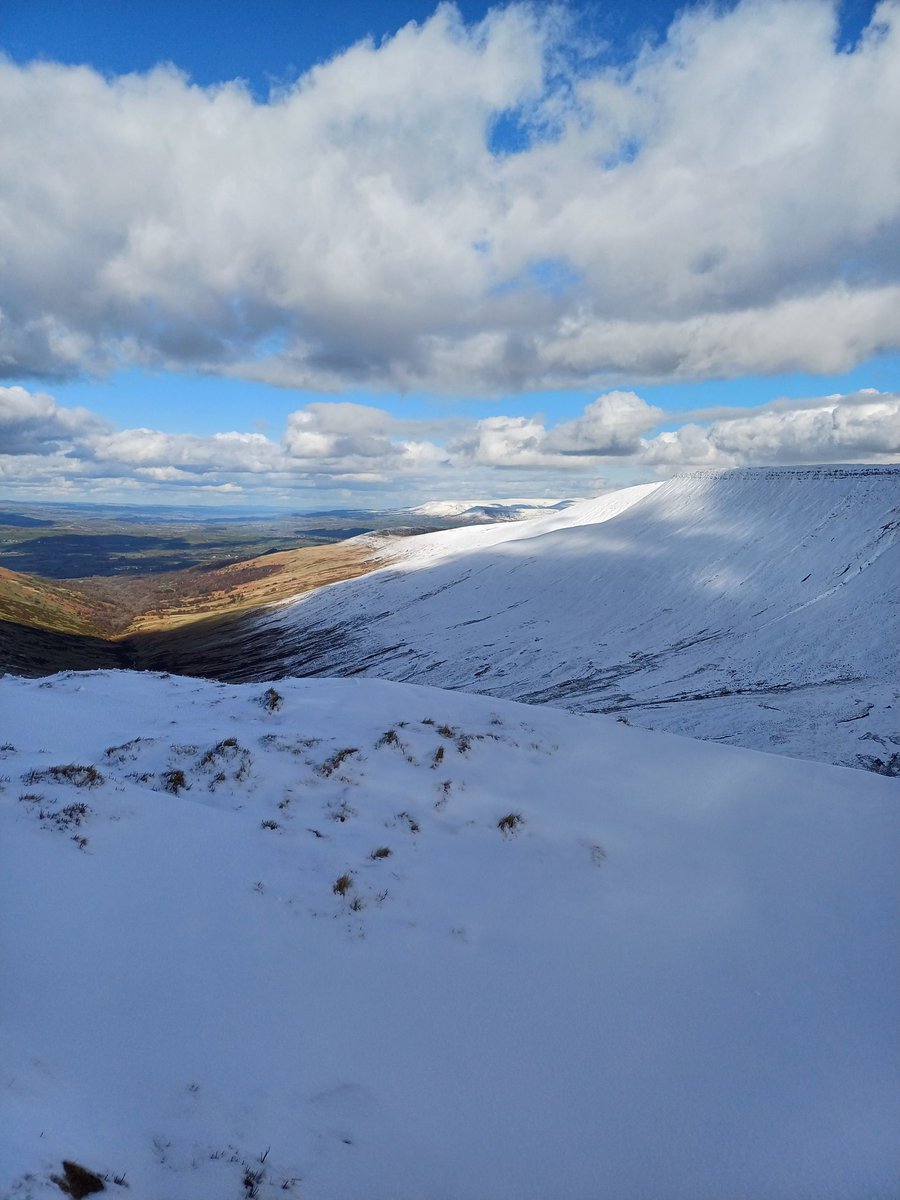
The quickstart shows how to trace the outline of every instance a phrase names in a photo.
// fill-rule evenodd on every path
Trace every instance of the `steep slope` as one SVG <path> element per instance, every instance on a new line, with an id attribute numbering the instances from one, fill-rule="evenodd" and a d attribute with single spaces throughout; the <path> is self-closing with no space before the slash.
<path id="1" fill-rule="evenodd" d="M 0 621 L 8 624 L 81 636 L 96 634 L 98 628 L 113 617 L 109 605 L 100 605 L 96 599 L 67 583 L 13 571 L 0 567 Z"/>
<path id="2" fill-rule="evenodd" d="M 64 1159 L 108 1176 L 108 1196 L 178 1200 L 302 1197 L 306 1200 L 542 1200 L 567 1196 L 606 1200 L 855 1200 L 896 1196 L 899 1178 L 896 996 L 900 975 L 896 850 L 900 821 L 894 780 L 625 728 L 612 720 L 373 680 L 288 680 L 276 691 L 109 671 L 32 681 L 0 679 L 4 719 L 0 818 L 3 987 L 0 993 L 0 1194 L 21 1200 L 54 1200 Z"/>
<path id="3" fill-rule="evenodd" d="M 887 771 L 900 770 L 900 685 L 896 650 L 900 640 L 900 467 L 762 469 L 692 474 L 623 494 L 619 512 L 614 497 L 574 505 L 564 512 L 514 527 L 492 526 L 431 535 L 401 545 L 402 562 L 371 576 L 315 593 L 302 602 L 270 612 L 257 627 L 279 651 L 262 666 L 265 673 L 369 674 L 590 711 L 616 712 L 655 728 Z"/>

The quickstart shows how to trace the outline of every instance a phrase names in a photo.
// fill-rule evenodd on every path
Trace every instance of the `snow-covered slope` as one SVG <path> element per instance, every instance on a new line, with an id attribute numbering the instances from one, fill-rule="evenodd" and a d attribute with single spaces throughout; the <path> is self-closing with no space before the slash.
<path id="1" fill-rule="evenodd" d="M 387 544 L 381 554 L 390 562 L 400 561 L 411 567 L 421 567 L 489 548 L 507 542 L 537 538 L 555 531 L 609 520 L 636 504 L 661 486 L 658 482 L 618 490 L 593 499 L 575 501 L 544 514 L 533 516 L 525 522 L 499 522 L 441 531 Z"/>
<path id="2" fill-rule="evenodd" d="M 430 501 L 408 510 L 416 516 L 444 517 L 471 516 L 474 520 L 487 519 L 487 514 L 495 514 L 493 520 L 512 520 L 529 519 L 540 515 L 545 511 L 559 506 L 564 507 L 570 501 L 561 499 L 504 498 L 497 500 L 465 500 L 461 501 L 447 500 Z"/>
<path id="3" fill-rule="evenodd" d="M 364 578 L 336 585 L 266 615 L 256 626 L 278 650 L 264 672 L 374 675 L 571 708 L 623 713 L 636 724 L 878 770 L 900 770 L 900 549 L 900 467 L 748 469 L 684 475 L 665 483 L 630 489 L 525 523 L 456 530 L 394 544 L 394 565 Z"/>
<path id="4" fill-rule="evenodd" d="M 0 898 L 2 925 L 0 1195 L 51 1200 L 64 1159 L 108 1175 L 107 1193 L 125 1200 L 224 1200 L 292 1195 L 309 1200 L 554 1200 L 862 1200 L 900 1195 L 896 848 L 900 822 L 895 780 L 654 734 L 598 718 L 371 680 L 311 680 L 239 687 L 146 675 L 103 673 L 0 682 L 3 723 Z"/>

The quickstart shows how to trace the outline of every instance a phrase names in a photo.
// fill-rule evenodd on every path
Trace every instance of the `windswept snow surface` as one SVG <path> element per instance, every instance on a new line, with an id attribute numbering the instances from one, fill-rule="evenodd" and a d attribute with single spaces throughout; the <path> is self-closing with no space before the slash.
<path id="1" fill-rule="evenodd" d="M 900 1194 L 897 851 L 900 815 L 894 779 L 655 734 L 600 718 L 373 680 L 286 680 L 265 706 L 265 685 L 236 686 L 124 672 L 2 680 L 2 945 L 0 1195 L 50 1200 L 64 1158 L 109 1175 L 108 1193 L 126 1200 L 217 1200 L 294 1195 L 309 1200 L 890 1200 Z"/>
<path id="2" fill-rule="evenodd" d="M 532 517 L 525 522 L 513 523 L 504 522 L 470 526 L 428 534 L 390 543 L 382 551 L 383 556 L 393 562 L 400 560 L 409 568 L 421 568 L 509 542 L 525 539 L 529 540 L 563 529 L 607 521 L 634 505 L 660 487 L 658 482 L 618 490 L 597 498 L 572 502 L 557 510 Z"/>
<path id="3" fill-rule="evenodd" d="M 493 519 L 515 520 L 536 518 L 549 509 L 569 504 L 570 500 L 560 499 L 505 498 L 497 500 L 442 500 L 426 502 L 410 510 L 413 514 L 424 516 L 439 517 L 472 516 L 477 519 L 483 515 L 485 519 L 489 519 L 487 514 L 495 514 Z"/>
<path id="4" fill-rule="evenodd" d="M 286 674 L 367 674 L 588 711 L 623 713 L 634 723 L 698 737 L 889 772 L 900 772 L 900 548 L 900 467 L 813 467 L 702 472 L 614 493 L 526 523 L 469 528 L 424 536 L 393 545 L 394 565 L 366 577 L 335 585 L 259 618 L 279 646 L 279 670 Z"/>

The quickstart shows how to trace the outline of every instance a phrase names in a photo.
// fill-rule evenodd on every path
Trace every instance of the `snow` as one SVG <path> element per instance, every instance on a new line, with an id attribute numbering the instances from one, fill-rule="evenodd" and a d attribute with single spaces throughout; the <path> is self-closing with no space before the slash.
<path id="1" fill-rule="evenodd" d="M 278 708 L 266 709 L 266 684 L 240 685 L 102 671 L 33 680 L 2 678 L 2 932 L 0 1195 L 36 1199 L 61 1195 L 49 1178 L 66 1158 L 127 1181 L 108 1192 L 141 1200 L 298 1196 L 308 1200 L 539 1200 L 572 1195 L 600 1200 L 884 1200 L 900 1192 L 897 990 L 900 977 L 896 851 L 900 820 L 895 779 L 645 731 L 605 718 L 372 679 L 282 680 Z M 64 770 L 71 763 L 96 767 L 100 783 Z M 523 820 L 505 835 L 497 823 L 513 812 Z M 344 897 L 332 889 L 345 872 L 353 879 Z"/>
<path id="2" fill-rule="evenodd" d="M 65 673 L 37 681 L 0 676 L 0 1090 L 0 1197 L 48 1200 L 67 1159 L 105 1176 L 108 1193 L 138 1200 L 266 1200 L 290 1194 L 308 1200 L 887 1200 L 900 1194 L 900 1107 L 898 781 L 887 773 L 900 758 L 897 673 L 900 468 L 808 468 L 704 473 L 626 490 L 529 519 L 378 543 L 386 568 L 269 611 L 250 626 L 259 636 L 230 647 L 236 668 L 266 679 L 273 645 L 279 671 L 353 675 L 234 685 L 144 672 Z M 636 728 L 635 721 L 708 740 Z"/>
<path id="3" fill-rule="evenodd" d="M 476 525 L 392 541 L 381 548 L 382 556 L 391 562 L 402 562 L 408 567 L 422 567 L 508 542 L 531 539 L 559 530 L 609 520 L 650 494 L 661 485 L 653 483 L 618 490 L 594 499 L 575 501 L 560 510 L 547 514 L 537 513 L 522 523 L 497 522 L 485 525 Z"/>
<path id="4" fill-rule="evenodd" d="M 900 769 L 900 685 L 896 649 L 900 639 L 900 548 L 900 467 L 811 467 L 695 473 L 601 497 L 528 522 L 474 527 L 406 539 L 388 546 L 389 564 L 374 574 L 332 586 L 262 615 L 257 626 L 279 643 L 278 660 L 264 665 L 285 674 L 365 674 L 586 711 L 622 713 L 643 726 L 801 757 L 885 770 Z"/>
<path id="5" fill-rule="evenodd" d="M 452 517 L 494 511 L 508 519 L 527 519 L 540 516 L 545 510 L 569 504 L 569 499 L 523 498 L 504 498 L 496 500 L 435 500 L 424 503 L 409 510 L 416 515 L 436 517 Z"/>

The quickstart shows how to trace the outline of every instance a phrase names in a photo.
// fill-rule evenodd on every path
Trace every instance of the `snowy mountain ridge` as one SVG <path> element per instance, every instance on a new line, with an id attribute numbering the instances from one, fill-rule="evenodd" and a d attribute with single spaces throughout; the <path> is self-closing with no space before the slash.
<path id="1" fill-rule="evenodd" d="M 409 510 L 413 514 L 425 516 L 442 517 L 460 516 L 473 513 L 496 512 L 510 519 L 526 519 L 540 514 L 546 510 L 566 505 L 571 502 L 567 499 L 523 498 L 504 498 L 495 500 L 482 499 L 460 500 L 437 500 L 425 502 Z"/>
<path id="2" fill-rule="evenodd" d="M 238 678 L 288 674 L 367 674 L 588 711 L 618 713 L 646 726 L 763 749 L 890 772 L 900 769 L 900 677 L 897 660 L 900 631 L 898 536 L 900 532 L 900 467 L 797 467 L 687 473 L 667 481 L 622 490 L 525 523 L 476 527 L 421 536 L 385 548 L 386 568 L 364 578 L 340 583 L 260 616 L 255 626 L 276 649 Z"/>
<path id="3" fill-rule="evenodd" d="M 784 478 L 813 479 L 844 478 L 874 476 L 900 476 L 900 465 L 890 464 L 812 464 L 808 465 L 718 468 L 701 468 L 691 471 L 681 471 L 671 477 L 672 480 L 757 479 L 762 480 Z"/>

